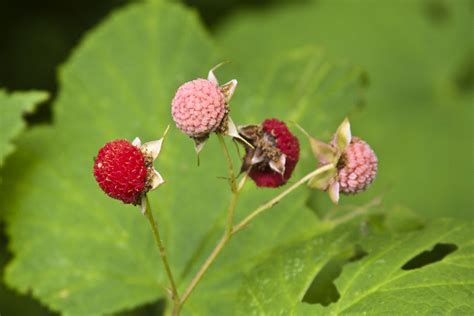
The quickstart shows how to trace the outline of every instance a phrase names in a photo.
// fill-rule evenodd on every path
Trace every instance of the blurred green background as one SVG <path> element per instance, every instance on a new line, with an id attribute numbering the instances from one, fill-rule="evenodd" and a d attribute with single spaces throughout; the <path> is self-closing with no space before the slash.
<path id="1" fill-rule="evenodd" d="M 355 204 L 364 202 L 376 196 L 383 196 L 385 209 L 406 208 L 427 217 L 452 217 L 473 219 L 472 193 L 474 186 L 474 112 L 474 29 L 473 24 L 474 0 L 386 0 L 285 1 L 217 0 L 186 0 L 186 4 L 197 10 L 229 60 L 247 60 L 265 65 L 265 57 L 291 48 L 314 44 L 320 46 L 332 58 L 360 66 L 366 71 L 368 85 L 363 104 L 351 117 L 354 135 L 363 135 L 376 151 L 380 160 L 380 173 L 372 190 L 350 202 Z M 26 0 L 22 1 L 5 0 L 0 3 L 0 27 L 3 31 L 0 43 L 0 86 L 12 90 L 41 89 L 50 91 L 54 96 L 58 90 L 56 74 L 58 66 L 63 63 L 84 34 L 98 23 L 111 11 L 130 2 L 125 0 L 83 1 L 66 2 L 57 0 L 41 1 Z M 48 311 L 31 300 L 0 288 L 0 304 L 2 315 L 48 315 Z M 51 124 L 51 100 L 26 118 L 30 124 Z M 161 310 L 159 302 L 125 314 L 129 315 L 155 315 Z M 2 226 L 0 265 L 8 261 L 7 242 Z M 310 200 L 310 204 L 327 207 L 327 200 Z"/>

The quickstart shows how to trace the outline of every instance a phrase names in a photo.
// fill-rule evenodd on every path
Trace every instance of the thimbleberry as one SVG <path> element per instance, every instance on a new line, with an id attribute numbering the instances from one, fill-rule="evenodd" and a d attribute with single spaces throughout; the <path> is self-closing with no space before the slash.
<path id="1" fill-rule="evenodd" d="M 178 128 L 191 137 L 197 138 L 204 137 L 210 133 L 216 131 L 221 124 L 228 111 L 228 106 L 226 102 L 225 97 L 217 83 L 202 79 L 196 79 L 182 85 L 177 91 L 172 103 L 172 116 Z"/>
<path id="2" fill-rule="evenodd" d="M 331 199 L 334 203 L 338 203 L 339 197 L 339 193 L 348 194 L 355 194 L 364 191 L 374 180 L 376 176 L 378 160 L 374 152 L 367 143 L 357 137 L 352 137 L 349 120 L 345 119 L 341 124 L 336 132 L 332 141 L 328 144 L 322 142 L 307 135 L 314 153 L 318 160 L 320 167 L 328 165 L 330 168 L 325 172 L 321 173 L 314 177 L 309 182 L 309 186 L 315 188 L 323 190 L 328 192 Z"/>
<path id="3" fill-rule="evenodd" d="M 244 144 L 246 152 L 242 167 L 242 171 L 247 171 L 250 177 L 258 187 L 269 187 L 274 188 L 285 184 L 291 176 L 296 165 L 299 159 L 299 140 L 290 132 L 285 123 L 276 119 L 268 119 L 259 125 L 251 125 L 243 126 L 239 128 L 240 135 L 252 145 Z"/>
<path id="4" fill-rule="evenodd" d="M 164 137 L 158 140 L 149 142 L 142 145 L 140 139 L 136 138 L 131 144 L 128 140 L 120 139 L 111 141 L 104 145 L 99 151 L 94 163 L 94 176 L 100 187 L 108 196 L 120 200 L 126 204 L 141 205 L 144 212 L 144 200 L 146 193 L 156 188 L 164 182 L 162 176 L 154 169 L 153 162 L 159 155 Z"/>
<path id="5" fill-rule="evenodd" d="M 198 154 L 201 151 L 211 132 L 228 135 L 234 138 L 243 140 L 239 134 L 235 125 L 229 115 L 229 103 L 234 93 L 237 86 L 237 80 L 232 80 L 220 86 L 217 79 L 213 71 L 222 65 L 222 63 L 209 70 L 208 79 L 198 79 L 187 82 L 179 87 L 172 101 L 172 116 L 177 127 L 195 141 L 195 149 Z"/>
<path id="6" fill-rule="evenodd" d="M 340 192 L 347 194 L 353 194 L 364 191 L 375 179 L 377 171 L 377 158 L 373 151 L 367 143 L 356 137 L 353 137 L 350 143 L 342 154 L 337 166 L 338 172 L 338 177 Z"/>
<path id="7" fill-rule="evenodd" d="M 104 145 L 99 151 L 94 163 L 94 175 L 99 185 L 104 192 L 111 197 L 122 201 L 127 204 L 139 204 L 141 197 L 145 190 L 146 180 L 148 172 L 144 156 L 140 149 L 134 146 L 128 140 L 114 140 Z"/>

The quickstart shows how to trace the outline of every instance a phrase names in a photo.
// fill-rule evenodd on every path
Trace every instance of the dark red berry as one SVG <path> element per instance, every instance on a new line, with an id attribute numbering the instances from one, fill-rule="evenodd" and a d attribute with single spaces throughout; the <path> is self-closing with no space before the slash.
<path id="1" fill-rule="evenodd" d="M 285 123 L 276 119 L 267 119 L 259 126 L 248 126 L 241 128 L 241 135 L 245 138 L 255 147 L 253 148 L 246 146 L 246 154 L 243 167 L 244 170 L 249 170 L 249 175 L 259 187 L 278 187 L 285 184 L 291 176 L 296 165 L 299 159 L 299 140 L 290 132 Z M 277 172 L 278 169 L 284 172 Z"/>
<path id="2" fill-rule="evenodd" d="M 145 158 L 140 149 L 134 146 L 128 140 L 114 140 L 103 146 L 99 151 L 94 163 L 94 175 L 99 185 L 104 192 L 111 197 L 122 201 L 127 204 L 139 204 L 142 196 L 145 190 L 148 168 L 147 169 Z"/>

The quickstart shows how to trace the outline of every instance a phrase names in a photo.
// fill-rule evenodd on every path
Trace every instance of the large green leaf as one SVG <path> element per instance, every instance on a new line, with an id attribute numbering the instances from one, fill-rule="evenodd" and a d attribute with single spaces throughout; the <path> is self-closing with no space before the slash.
<path id="1" fill-rule="evenodd" d="M 148 225 L 138 209 L 108 198 L 100 191 L 92 175 L 93 158 L 100 146 L 111 139 L 140 137 L 144 141 L 159 138 L 170 120 L 170 103 L 176 88 L 185 81 L 206 76 L 208 69 L 218 62 L 215 49 L 194 16 L 178 5 L 157 2 L 136 4 L 117 13 L 88 35 L 61 72 L 61 91 L 55 106 L 55 126 L 34 129 L 19 142 L 20 149 L 8 162 L 3 174 L 11 185 L 0 190 L 0 207 L 7 211 L 8 233 L 15 258 L 6 268 L 6 283 L 22 292 L 32 291 L 33 295 L 52 308 L 66 314 L 85 315 L 108 313 L 155 300 L 163 296 L 166 283 Z M 360 98 L 360 69 L 329 63 L 319 49 L 305 48 L 268 56 L 266 75 L 252 67 L 238 63 L 218 75 L 224 79 L 237 78 L 242 82 L 231 105 L 233 118 L 240 124 L 255 123 L 269 116 L 317 123 L 314 129 L 328 134 Z M 197 167 L 192 140 L 172 128 L 156 165 L 168 183 L 150 196 L 179 286 L 182 291 L 220 234 L 229 192 L 226 181 L 218 178 L 226 176 L 226 165 L 215 138 L 211 138 L 201 155 L 201 166 Z M 300 190 L 266 214 L 232 241 L 188 302 L 183 313 L 200 315 L 227 314 L 236 309 L 236 295 L 242 272 L 249 269 L 274 247 L 312 235 L 322 227 L 305 205 L 307 192 Z M 250 182 L 245 188 L 237 213 L 239 219 L 278 190 L 257 190 Z M 301 158 L 308 160 L 297 168 L 295 177 L 313 169 L 315 164 L 306 144 Z"/>
<path id="2" fill-rule="evenodd" d="M 195 15 L 184 10 L 181 6 L 159 4 L 133 5 L 111 16 L 105 23 L 90 34 L 61 72 L 62 89 L 55 106 L 55 126 L 34 129 L 21 142 L 21 149 L 8 163 L 5 173 L 9 186 L 1 189 L 1 208 L 7 210 L 7 229 L 15 259 L 6 269 L 6 283 L 22 292 L 29 291 L 52 308 L 68 314 L 88 315 L 106 313 L 154 300 L 163 295 L 162 269 L 147 223 L 137 209 L 109 199 L 101 193 L 92 175 L 93 158 L 100 146 L 111 139 L 140 137 L 144 140 L 158 139 L 169 121 L 169 106 L 172 95 L 179 83 L 205 73 L 216 61 L 214 47 L 200 26 Z M 167 153 L 159 161 L 170 187 L 185 174 L 185 170 L 173 177 L 166 171 L 172 162 L 179 161 L 175 168 L 195 169 L 193 150 L 190 141 L 176 134 L 170 136 Z M 193 214 L 186 208 L 186 213 L 160 212 L 159 220 L 166 232 L 166 242 L 171 234 L 171 215 L 178 221 L 186 214 Z M 167 201 L 163 208 L 179 200 L 179 191 L 173 194 L 163 193 L 161 198 Z M 171 242 L 170 255 L 176 259 L 181 250 L 187 253 L 187 249 L 174 248 Z M 192 197 L 190 193 L 188 202 L 190 207 Z M 189 228 L 185 220 L 181 225 Z M 195 237 L 191 231 L 189 238 Z M 179 156 L 172 154 L 181 151 Z M 176 208 L 176 212 L 185 210 Z"/>
<path id="3" fill-rule="evenodd" d="M 48 98 L 48 93 L 37 91 L 8 93 L 4 90 L 0 90 L 0 167 L 3 166 L 6 156 L 15 150 L 12 142 L 22 131 L 25 127 L 25 123 L 23 120 L 22 115 L 33 111 L 36 106 Z"/>
<path id="4" fill-rule="evenodd" d="M 253 66 L 265 63 L 268 54 L 273 54 L 303 45 L 315 44 L 324 47 L 330 55 L 349 60 L 360 65 L 368 72 L 370 83 L 365 111 L 350 116 L 354 135 L 359 136 L 369 142 L 379 157 L 380 167 L 378 177 L 370 190 L 356 198 L 357 201 L 369 200 L 378 195 L 384 194 L 386 204 L 390 207 L 402 205 L 429 216 L 453 216 L 471 219 L 473 215 L 471 193 L 474 179 L 468 175 L 474 172 L 472 143 L 473 107 L 473 83 L 474 71 L 472 29 L 473 10 L 471 1 L 465 0 L 453 1 L 365 1 L 361 2 L 320 0 L 296 5 L 276 6 L 260 11 L 242 10 L 223 22 L 216 31 L 220 43 L 225 47 L 226 58 Z M 305 125 L 309 132 L 322 138 L 313 126 Z M 323 209 L 330 207 L 327 203 L 318 201 L 318 206 Z M 350 199 L 341 199 L 342 206 Z"/>
<path id="5" fill-rule="evenodd" d="M 294 245 L 270 256 L 267 261 L 256 267 L 247 277 L 241 288 L 242 315 L 324 315 L 359 314 L 382 315 L 444 314 L 465 315 L 474 313 L 474 305 L 471 299 L 474 289 L 474 279 L 472 223 L 462 223 L 454 221 L 436 221 L 425 229 L 401 235 L 372 235 L 366 238 L 359 237 L 360 243 L 367 255 L 360 260 L 345 265 L 340 276 L 334 281 L 340 295 L 339 301 L 326 307 L 319 304 L 301 303 L 306 291 L 316 275 L 335 257 L 344 251 L 344 240 L 357 240 L 356 235 L 345 227 Z M 427 252 L 434 249 L 443 249 L 440 254 L 426 257 Z M 423 254 L 427 259 L 422 260 Z"/>

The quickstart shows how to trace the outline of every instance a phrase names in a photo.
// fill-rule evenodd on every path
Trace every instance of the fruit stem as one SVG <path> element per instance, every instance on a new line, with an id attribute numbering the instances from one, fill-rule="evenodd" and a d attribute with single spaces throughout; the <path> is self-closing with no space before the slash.
<path id="1" fill-rule="evenodd" d="M 217 134 L 220 143 L 222 148 L 223 148 L 224 155 L 226 159 L 229 178 L 232 192 L 234 193 L 237 191 L 237 187 L 235 173 L 231 156 L 230 155 L 229 151 L 222 134 Z"/>
<path id="2" fill-rule="evenodd" d="M 269 201 L 263 204 L 257 208 L 239 223 L 234 226 L 232 230 L 232 235 L 238 232 L 244 228 L 257 216 L 263 212 L 271 208 L 278 203 L 287 195 L 300 186 L 308 181 L 312 178 L 334 167 L 332 164 L 328 164 L 309 173 L 285 190 Z"/>
<path id="3" fill-rule="evenodd" d="M 209 268 L 218 256 L 232 236 L 240 231 L 250 223 L 253 219 L 264 211 L 271 208 L 287 195 L 313 177 L 328 170 L 334 166 L 330 164 L 324 166 L 309 173 L 287 189 L 283 191 L 271 200 L 263 204 L 256 209 L 242 221 L 234 226 L 232 226 L 233 215 L 239 195 L 243 187 L 248 176 L 245 174 L 236 189 L 231 198 L 228 210 L 228 214 L 225 233 L 212 252 L 201 267 L 183 294 L 180 301 L 179 307 L 182 307 L 183 305 Z"/>
<path id="4" fill-rule="evenodd" d="M 180 307 L 183 305 L 199 282 L 232 236 L 233 220 L 235 211 L 240 193 L 248 177 L 246 172 L 237 186 L 232 160 L 223 136 L 218 134 L 218 137 L 223 149 L 224 155 L 225 155 L 228 167 L 228 175 L 230 179 L 232 193 L 227 212 L 227 216 L 224 234 L 212 252 L 206 260 L 192 280 L 188 287 L 186 289 L 180 301 Z"/>
<path id="5" fill-rule="evenodd" d="M 148 197 L 145 197 L 146 203 L 146 207 L 145 214 L 150 224 L 153 234 L 156 243 L 158 247 L 160 256 L 162 260 L 165 270 L 171 286 L 171 297 L 175 304 L 175 311 L 177 308 L 179 315 L 179 306 L 180 300 L 178 294 L 177 289 L 170 267 L 166 253 L 166 251 L 161 239 L 157 223 L 154 219 L 150 203 Z"/>

